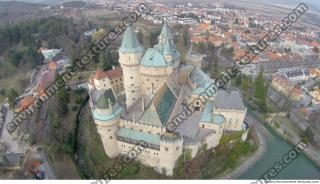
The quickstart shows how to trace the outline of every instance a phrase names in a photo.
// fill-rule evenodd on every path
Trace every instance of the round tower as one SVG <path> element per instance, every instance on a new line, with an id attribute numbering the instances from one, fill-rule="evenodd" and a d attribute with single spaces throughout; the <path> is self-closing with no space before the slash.
<path id="1" fill-rule="evenodd" d="M 180 133 L 176 132 L 168 133 L 168 132 L 161 136 L 160 147 L 160 153 L 159 155 L 160 161 L 158 169 L 159 172 L 165 175 L 173 175 L 173 170 L 175 166 L 176 160 L 181 156 L 183 148 L 183 141 L 182 137 Z"/>
<path id="2" fill-rule="evenodd" d="M 100 134 L 104 149 L 107 155 L 112 158 L 112 157 L 116 157 L 120 153 L 117 142 L 116 133 L 118 130 L 119 126 L 118 126 L 120 119 L 120 114 L 123 110 L 123 108 L 117 103 L 114 95 L 111 89 L 108 89 L 99 97 L 94 106 L 92 110 L 93 117 L 97 128 L 98 133 Z"/>
<path id="3" fill-rule="evenodd" d="M 140 60 L 143 55 L 144 49 L 142 45 L 139 42 L 133 28 L 130 26 L 128 27 L 127 27 L 125 32 L 123 38 L 120 49 L 119 50 L 119 61 L 123 70 L 124 84 L 125 91 L 126 97 L 126 103 L 127 107 L 129 107 L 137 100 L 142 96 L 141 82 L 139 72 L 139 64 Z"/>

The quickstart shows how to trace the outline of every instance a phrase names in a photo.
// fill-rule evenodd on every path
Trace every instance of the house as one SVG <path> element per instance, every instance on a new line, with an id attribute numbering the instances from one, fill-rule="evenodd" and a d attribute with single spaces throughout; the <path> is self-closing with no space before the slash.
<path id="1" fill-rule="evenodd" d="M 19 107 L 15 109 L 15 112 L 21 112 L 29 108 L 34 103 L 35 99 L 33 95 L 28 95 L 24 97 L 20 102 L 18 106 Z"/>
<path id="2" fill-rule="evenodd" d="M 100 69 L 98 69 L 94 75 L 91 75 L 88 81 L 89 89 L 91 89 L 94 87 L 101 90 L 110 88 L 111 86 L 115 93 L 115 94 L 119 94 L 120 92 L 124 90 L 123 77 L 123 72 L 121 67 L 116 67 L 111 70 L 107 71 L 104 71 Z"/>

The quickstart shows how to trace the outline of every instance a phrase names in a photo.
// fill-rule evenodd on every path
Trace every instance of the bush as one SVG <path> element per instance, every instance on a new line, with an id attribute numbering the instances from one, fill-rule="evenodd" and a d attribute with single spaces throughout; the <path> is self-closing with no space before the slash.
<path id="1" fill-rule="evenodd" d="M 73 111 L 76 111 L 78 108 L 78 106 L 74 106 L 70 109 Z"/>
<path id="2" fill-rule="evenodd" d="M 275 122 L 274 125 L 277 129 L 280 128 L 280 124 L 277 122 Z"/>
<path id="3" fill-rule="evenodd" d="M 75 101 L 77 104 L 81 104 L 83 101 L 82 97 L 81 96 L 77 96 L 75 100 Z"/>

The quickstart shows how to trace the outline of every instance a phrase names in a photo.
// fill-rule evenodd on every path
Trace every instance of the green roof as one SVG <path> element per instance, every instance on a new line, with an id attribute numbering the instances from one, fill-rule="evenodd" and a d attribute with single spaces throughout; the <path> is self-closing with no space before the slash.
<path id="1" fill-rule="evenodd" d="M 139 141 L 143 140 L 144 141 L 151 144 L 156 145 L 160 145 L 160 135 L 152 134 L 147 133 L 134 130 L 127 128 L 120 128 L 116 134 L 121 137 L 122 137 Z"/>
<path id="2" fill-rule="evenodd" d="M 176 98 L 173 93 L 167 85 L 168 84 L 163 84 L 166 86 L 163 86 L 164 90 L 163 93 L 162 90 L 159 90 L 160 93 L 162 93 L 162 96 L 161 95 L 157 103 L 155 103 L 155 106 L 158 113 L 160 119 L 163 125 L 165 125 L 168 120 L 169 117 L 172 109 L 173 109 L 174 106 L 176 101 Z"/>
<path id="3" fill-rule="evenodd" d="M 200 121 L 206 123 L 218 124 L 219 125 L 225 122 L 225 117 L 221 115 L 214 115 L 212 114 L 214 106 L 214 102 L 210 100 L 206 102 Z"/>
<path id="4" fill-rule="evenodd" d="M 169 40 L 172 40 L 173 39 L 171 31 L 169 27 L 165 22 L 162 29 L 162 30 L 160 34 L 160 37 L 161 35 L 164 39 L 165 38 Z"/>
<path id="5" fill-rule="evenodd" d="M 104 115 L 97 113 L 96 109 L 95 109 L 92 111 L 94 119 L 102 121 L 106 121 L 111 120 L 117 117 L 118 117 L 119 114 L 124 110 L 123 107 L 119 106 L 117 106 L 113 112 L 109 114 L 102 114 Z"/>
<path id="6" fill-rule="evenodd" d="M 145 66 L 154 67 L 166 67 L 167 65 L 167 63 L 165 59 L 161 53 L 157 50 L 153 48 L 149 48 L 141 60 L 140 64 Z"/>
<path id="7" fill-rule="evenodd" d="M 166 55 L 172 55 L 174 51 L 172 48 L 172 47 L 169 41 L 167 40 L 164 46 L 163 54 Z"/>
<path id="8" fill-rule="evenodd" d="M 214 105 L 213 101 L 209 100 L 207 101 L 206 101 L 200 121 L 203 122 L 207 123 L 211 123 L 212 119 L 212 115 L 213 115 L 212 113 Z"/>
<path id="9" fill-rule="evenodd" d="M 144 51 L 144 49 L 142 45 L 140 44 L 136 35 L 133 28 L 130 26 L 128 27 L 127 27 L 124 33 L 124 35 L 122 41 L 121 46 L 119 50 L 120 52 L 131 53 L 140 52 Z"/>
<path id="10" fill-rule="evenodd" d="M 109 89 L 105 91 L 103 95 L 101 95 L 97 102 L 95 106 L 100 109 L 104 109 L 109 108 L 109 99 L 112 106 L 116 101 L 115 97 L 112 90 L 110 89 Z"/>
<path id="11" fill-rule="evenodd" d="M 140 122 L 148 124 L 150 124 L 158 126 L 162 126 L 162 124 L 159 116 L 156 110 L 155 109 L 154 104 L 152 103 L 150 103 L 146 110 L 144 112 L 139 121 Z"/>
<path id="12" fill-rule="evenodd" d="M 221 115 L 213 115 L 212 119 L 213 117 L 213 122 L 212 123 L 220 125 L 221 124 L 225 122 L 225 117 Z"/>

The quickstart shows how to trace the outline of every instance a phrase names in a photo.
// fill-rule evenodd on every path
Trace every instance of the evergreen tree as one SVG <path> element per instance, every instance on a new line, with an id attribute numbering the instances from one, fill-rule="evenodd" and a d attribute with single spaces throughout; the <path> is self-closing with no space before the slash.
<path id="1" fill-rule="evenodd" d="M 254 96 L 259 99 L 260 99 L 263 104 L 267 103 L 266 102 L 266 83 L 264 77 L 264 70 L 262 67 L 255 81 L 255 87 Z"/>
<path id="2" fill-rule="evenodd" d="M 106 71 L 112 69 L 113 59 L 110 49 L 108 49 L 107 48 L 106 53 L 101 53 L 100 56 L 100 66 L 102 69 L 102 70 Z"/>
<path id="3" fill-rule="evenodd" d="M 235 82 L 235 83 L 237 86 L 241 86 L 242 80 L 242 75 L 241 74 L 237 76 Z"/>
<path id="4" fill-rule="evenodd" d="M 242 90 L 247 91 L 251 86 L 251 82 L 250 78 L 249 78 L 245 76 L 243 76 L 243 79 L 241 85 Z"/>

